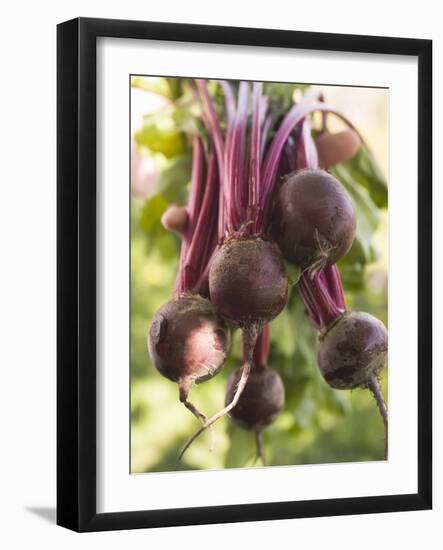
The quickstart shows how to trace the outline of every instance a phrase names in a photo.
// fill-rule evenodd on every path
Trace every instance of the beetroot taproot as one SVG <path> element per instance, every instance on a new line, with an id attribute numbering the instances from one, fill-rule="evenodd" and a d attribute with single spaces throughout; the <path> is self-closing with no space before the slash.
<path id="1" fill-rule="evenodd" d="M 282 256 L 276 244 L 259 237 L 248 237 L 228 240 L 217 252 L 211 264 L 209 275 L 209 285 L 210 299 L 221 315 L 238 326 L 246 326 L 252 324 L 257 324 L 261 326 L 275 318 L 283 309 L 287 303 L 288 291 L 288 281 Z"/>
<path id="2" fill-rule="evenodd" d="M 334 264 L 348 252 L 353 242 L 356 229 L 356 214 L 351 200 L 347 192 L 334 176 L 322 170 L 309 170 L 305 169 L 291 174 L 286 177 L 277 195 L 273 218 L 273 236 L 280 247 L 285 258 L 303 269 L 309 269 L 314 273 L 318 272 L 326 266 Z"/>
<path id="3" fill-rule="evenodd" d="M 318 359 L 319 368 L 323 376 L 330 386 L 337 389 L 350 389 L 361 386 L 367 386 L 368 381 L 371 376 L 377 376 L 386 364 L 388 347 L 388 336 L 386 328 L 382 322 L 368 313 L 358 312 L 346 312 L 333 323 L 319 338 Z"/>
<path id="4" fill-rule="evenodd" d="M 186 294 L 173 299 L 165 304 L 158 310 L 153 319 L 148 334 L 148 347 L 154 366 L 162 375 L 179 384 L 179 399 L 195 414 L 197 409 L 187 401 L 188 394 L 192 386 L 213 377 L 221 368 L 224 364 L 229 346 L 229 332 L 224 322 L 218 315 L 210 302 L 198 295 Z M 195 415 L 203 419 L 203 414 L 199 413 Z"/>

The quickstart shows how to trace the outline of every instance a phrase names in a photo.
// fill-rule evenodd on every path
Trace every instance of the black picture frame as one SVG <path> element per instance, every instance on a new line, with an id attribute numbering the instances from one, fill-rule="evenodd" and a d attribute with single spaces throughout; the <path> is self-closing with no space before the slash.
<path id="1" fill-rule="evenodd" d="M 431 509 L 432 505 L 432 169 L 432 44 L 430 40 L 336 34 L 150 22 L 77 18 L 57 26 L 57 182 L 57 317 L 57 524 L 78 531 L 92 531 L 279 519 Z M 418 490 L 416 494 L 252 504 L 112 513 L 96 513 L 96 252 L 96 41 L 98 37 L 142 39 L 332 51 L 416 56 L 418 63 L 418 416 Z"/>

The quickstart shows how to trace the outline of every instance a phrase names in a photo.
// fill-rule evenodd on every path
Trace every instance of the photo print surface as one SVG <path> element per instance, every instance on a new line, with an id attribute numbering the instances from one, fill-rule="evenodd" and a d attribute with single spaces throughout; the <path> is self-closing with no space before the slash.
<path id="1" fill-rule="evenodd" d="M 388 120 L 389 90 L 320 84 L 226 81 L 134 75 L 130 77 L 131 217 L 131 351 L 130 472 L 136 473 L 354 462 L 385 460 L 388 456 L 388 174 L 389 152 Z"/>

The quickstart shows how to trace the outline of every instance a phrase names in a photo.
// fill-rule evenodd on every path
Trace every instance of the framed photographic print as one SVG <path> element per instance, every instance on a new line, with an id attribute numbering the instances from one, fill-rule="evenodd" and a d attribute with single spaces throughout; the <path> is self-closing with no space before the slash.
<path id="1" fill-rule="evenodd" d="M 57 523 L 73 530 L 90 531 L 428 509 L 432 506 L 432 353 L 432 207 L 432 42 L 425 40 L 79 18 L 58 25 L 58 372 L 57 395 L 58 419 Z"/>

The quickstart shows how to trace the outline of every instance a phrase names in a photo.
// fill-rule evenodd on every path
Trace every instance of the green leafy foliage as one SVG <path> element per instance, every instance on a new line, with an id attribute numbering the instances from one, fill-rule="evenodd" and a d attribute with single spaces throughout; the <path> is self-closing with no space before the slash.
<path id="1" fill-rule="evenodd" d="M 131 77 L 131 86 L 134 88 L 139 88 L 165 97 L 172 100 L 180 97 L 182 88 L 182 80 L 174 78 L 155 77 L 147 78 L 136 75 Z"/>
<path id="2" fill-rule="evenodd" d="M 184 138 L 174 122 L 171 109 L 165 108 L 146 116 L 144 120 L 143 126 L 135 135 L 135 141 L 141 147 L 145 147 L 151 151 L 161 153 L 168 158 L 183 154 L 185 147 Z"/>
<path id="3" fill-rule="evenodd" d="M 162 229 L 160 218 L 170 203 L 186 204 L 191 171 L 190 134 L 206 134 L 197 118 L 201 111 L 189 82 L 181 79 L 160 79 L 152 83 L 146 79 L 132 84 L 162 94 L 174 101 L 167 108 L 145 118 L 145 124 L 136 137 L 137 146 L 157 160 L 161 171 L 150 187 L 146 200 L 133 199 L 131 233 L 131 472 L 248 467 L 256 466 L 254 435 L 232 425 L 227 417 L 214 426 L 215 450 L 209 453 L 210 434 L 205 434 L 192 445 L 181 463 L 177 465 L 177 456 L 187 438 L 198 426 L 198 421 L 179 403 L 177 386 L 161 377 L 153 367 L 146 349 L 146 337 L 151 318 L 160 305 L 170 299 L 177 270 L 180 245 L 178 238 Z M 288 265 L 291 289 L 288 307 L 271 323 L 271 351 L 268 364 L 276 369 L 283 379 L 286 395 L 285 408 L 275 423 L 264 432 L 264 446 L 267 465 L 308 464 L 376 460 L 383 459 L 384 439 L 383 425 L 370 393 L 361 389 L 347 392 L 330 389 L 316 368 L 317 334 L 308 322 L 296 288 L 299 270 Z M 339 265 L 345 287 L 348 308 L 369 311 L 386 322 L 387 299 L 385 286 L 372 284 L 385 278 L 387 184 L 370 151 L 365 146 L 354 159 L 335 167 L 333 171 L 349 192 L 357 212 L 357 237 L 351 250 Z M 229 359 L 219 375 L 191 390 L 190 398 L 199 408 L 211 416 L 223 406 L 227 379 L 230 373 L 240 366 L 241 348 L 240 331 L 234 331 Z M 284 113 L 293 103 L 294 91 L 306 86 L 265 83 L 265 92 L 274 98 L 275 115 Z M 223 99 L 219 85 L 211 83 L 210 91 L 214 96 L 223 127 Z"/>
<path id="4" fill-rule="evenodd" d="M 363 144 L 358 153 L 354 158 L 342 164 L 342 168 L 348 171 L 355 183 L 365 188 L 368 192 L 375 205 L 380 208 L 386 208 L 388 201 L 388 192 L 387 181 L 367 145 Z"/>
<path id="5" fill-rule="evenodd" d="M 269 108 L 275 108 L 282 112 L 286 112 L 293 106 L 294 102 L 294 94 L 296 89 L 297 89 L 295 85 L 280 83 L 276 83 L 266 82 L 263 87 L 264 94 L 270 96 L 274 98 L 273 105 Z"/>
<path id="6" fill-rule="evenodd" d="M 278 119 L 282 115 L 284 115 L 294 104 L 296 91 L 302 92 L 309 86 L 302 84 L 294 84 L 282 83 L 266 82 L 263 87 L 264 93 L 272 98 L 272 102 L 269 107 L 274 119 Z"/>
<path id="7" fill-rule="evenodd" d="M 192 162 L 190 154 L 185 154 L 176 157 L 170 161 L 164 164 L 164 168 L 160 171 L 155 179 L 151 184 L 147 196 L 148 200 L 154 199 L 160 195 L 167 203 L 184 204 L 187 198 L 188 190 L 188 185 L 190 181 L 191 168 Z"/>
<path id="8" fill-rule="evenodd" d="M 377 253 L 373 245 L 374 235 L 380 222 L 380 202 L 385 208 L 387 204 L 387 184 L 378 167 L 370 161 L 372 156 L 364 145 L 359 153 L 350 161 L 337 165 L 331 170 L 347 190 L 350 195 L 356 210 L 357 223 L 356 236 L 351 250 L 346 257 L 339 262 L 340 269 L 345 287 L 354 290 L 362 289 L 364 285 L 364 274 L 365 266 L 377 260 Z"/>

